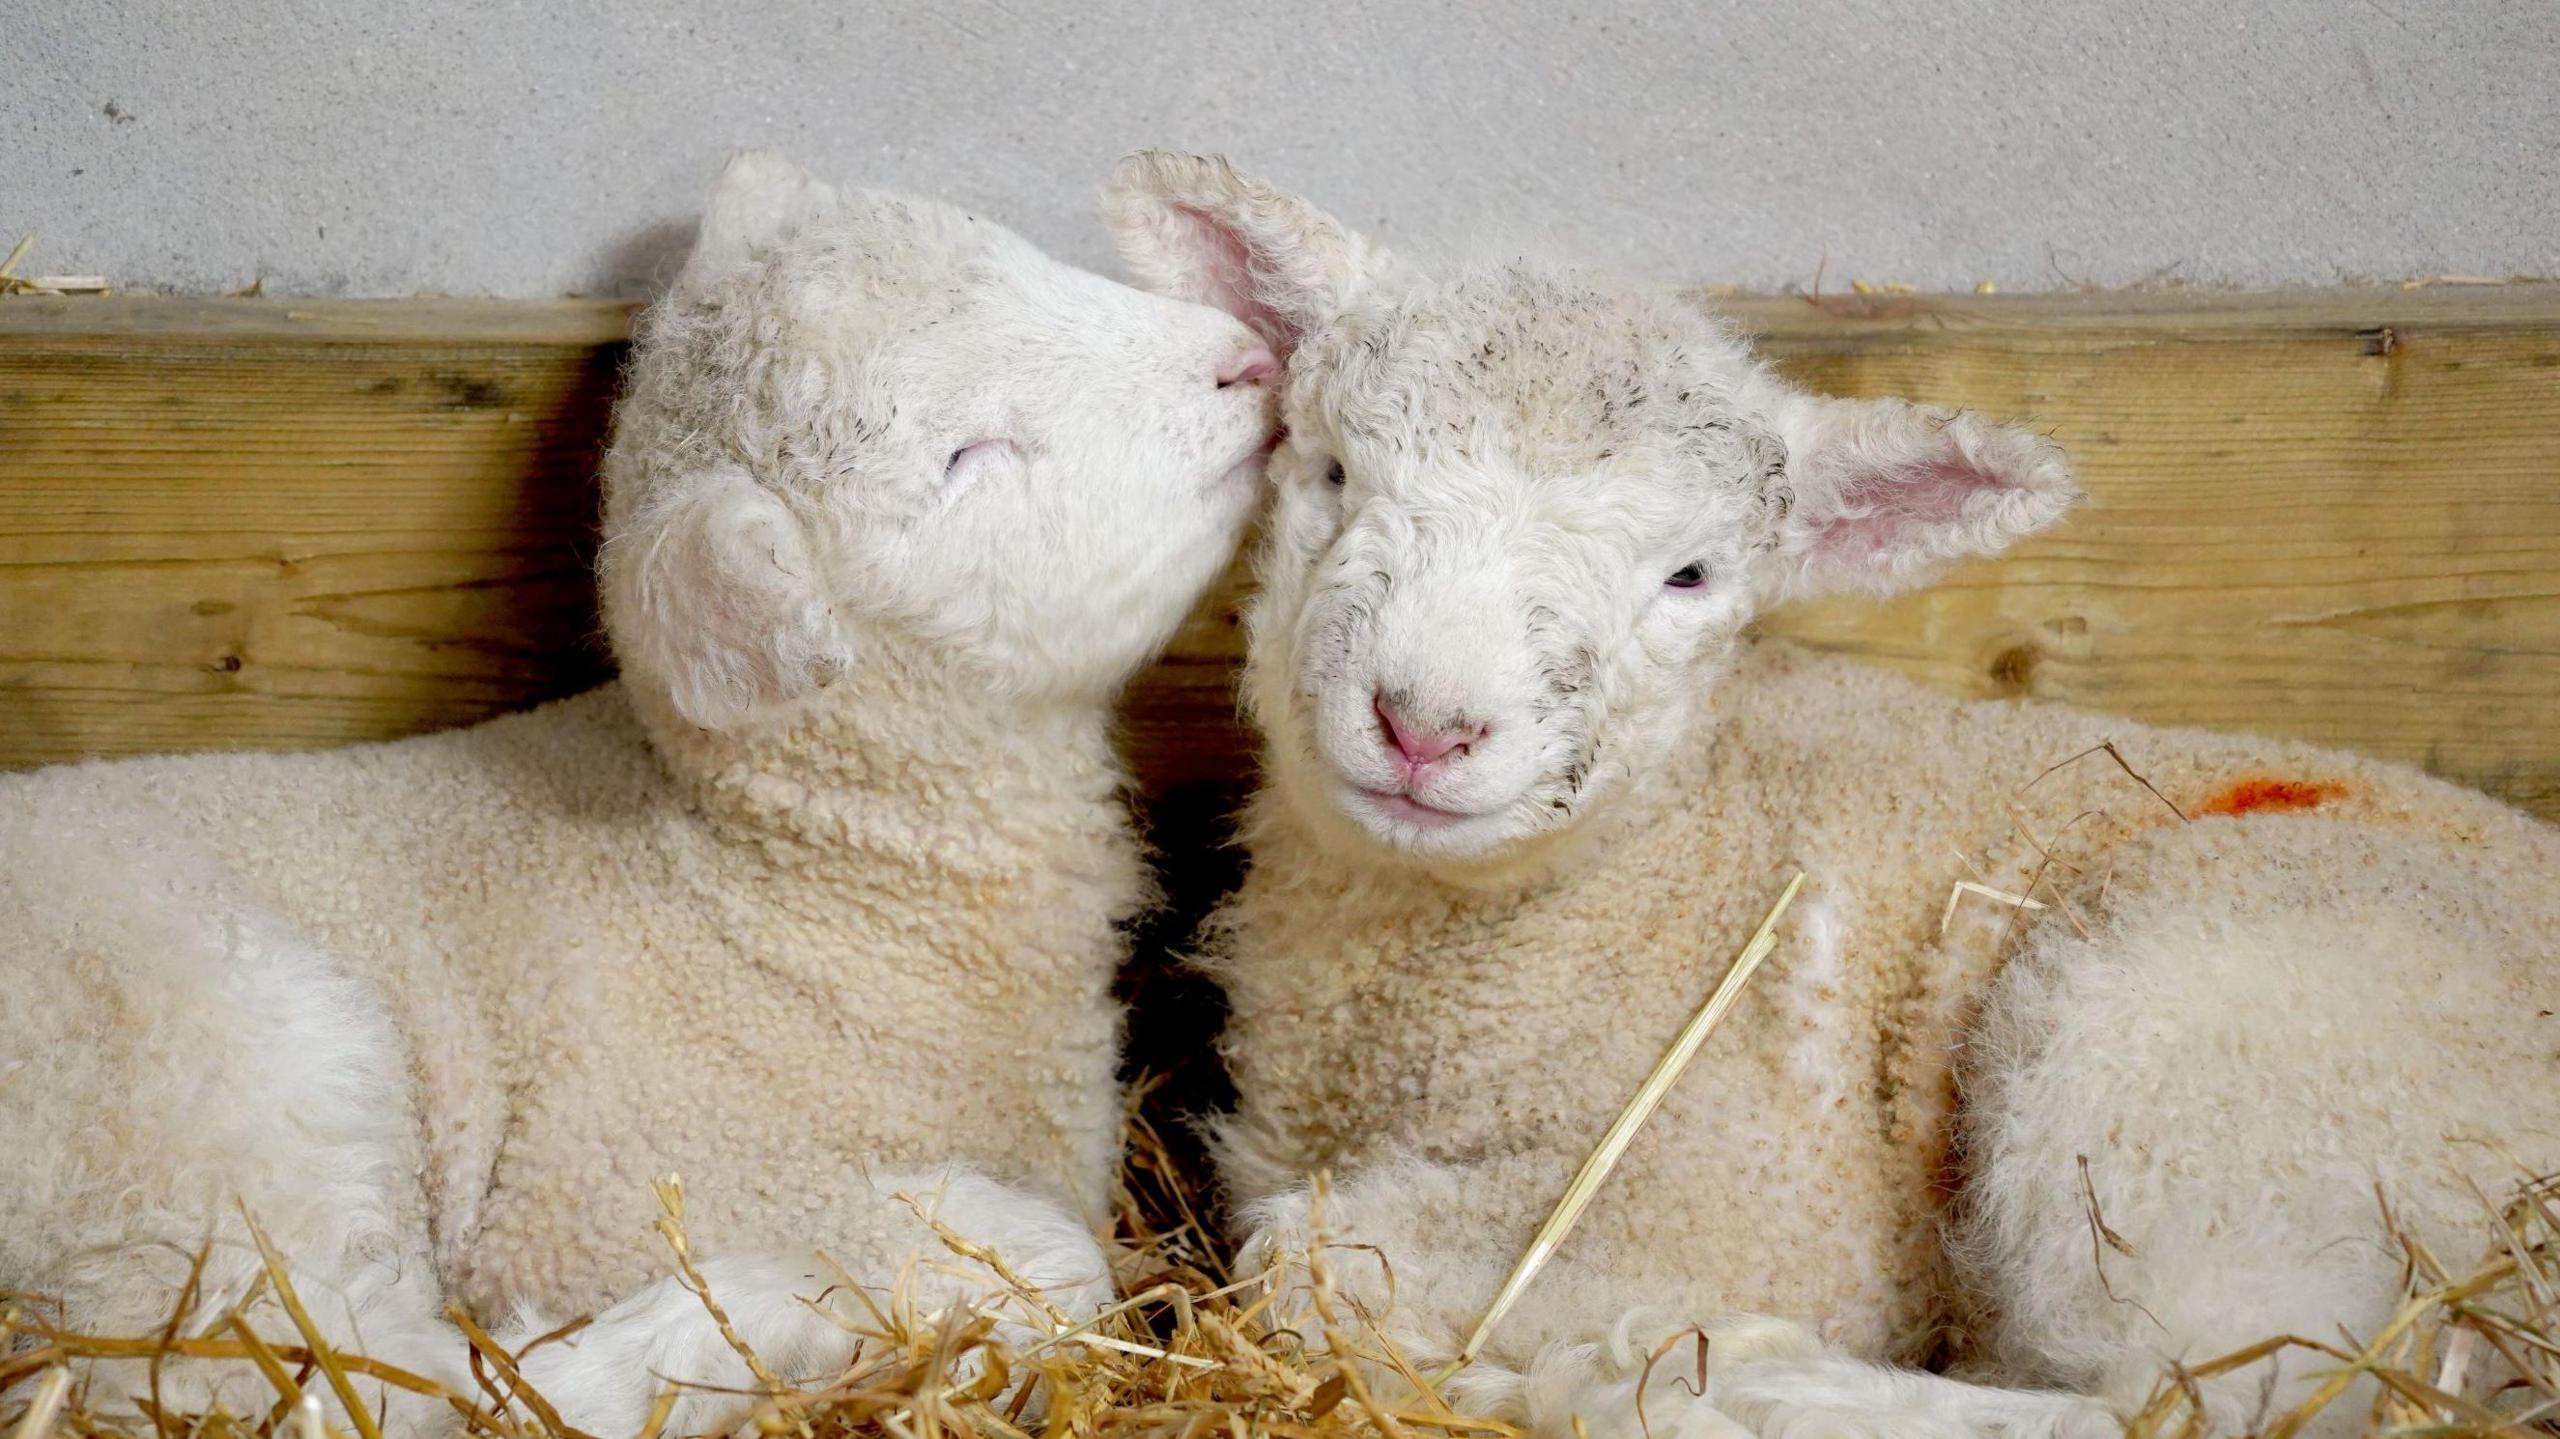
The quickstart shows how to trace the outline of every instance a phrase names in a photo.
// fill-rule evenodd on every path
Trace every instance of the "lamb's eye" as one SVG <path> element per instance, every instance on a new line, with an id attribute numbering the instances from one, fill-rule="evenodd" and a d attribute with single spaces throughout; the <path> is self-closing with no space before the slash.
<path id="1" fill-rule="evenodd" d="M 1703 586 L 1707 577 L 1707 566 L 1702 562 L 1692 562 L 1670 575 L 1664 582 L 1667 587 L 1678 589 L 1693 589 Z"/>
<path id="2" fill-rule="evenodd" d="M 963 477 L 966 472 L 1011 448 L 1011 442 L 1000 439 L 989 439 L 963 446 L 952 453 L 946 463 L 946 480 L 955 480 Z"/>
<path id="3" fill-rule="evenodd" d="M 1338 460 L 1333 460 L 1329 464 L 1326 474 L 1326 480 L 1329 485 L 1339 488 L 1346 484 L 1346 476 L 1343 464 Z"/>

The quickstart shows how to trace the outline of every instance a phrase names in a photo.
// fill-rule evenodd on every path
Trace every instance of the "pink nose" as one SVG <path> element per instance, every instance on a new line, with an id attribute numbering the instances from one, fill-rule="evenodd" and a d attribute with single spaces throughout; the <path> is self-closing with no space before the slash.
<path id="1" fill-rule="evenodd" d="M 1436 732 L 1420 730 L 1410 724 L 1382 694 L 1374 698 L 1373 705 L 1386 737 L 1404 758 L 1409 769 L 1417 772 L 1453 753 L 1462 753 L 1489 733 L 1486 726 Z"/>
<path id="2" fill-rule="evenodd" d="M 1229 361 L 1218 373 L 1217 386 L 1222 389 L 1241 384 L 1255 384 L 1275 378 L 1281 371 L 1280 361 L 1269 349 L 1257 347 Z"/>

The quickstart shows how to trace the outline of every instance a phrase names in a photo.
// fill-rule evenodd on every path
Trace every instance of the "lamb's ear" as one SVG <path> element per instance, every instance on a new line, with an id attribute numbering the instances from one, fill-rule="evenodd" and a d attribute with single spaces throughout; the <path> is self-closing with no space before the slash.
<path id="1" fill-rule="evenodd" d="M 779 154 L 762 150 L 742 150 L 731 157 L 714 182 L 705 204 L 695 243 L 677 280 L 679 289 L 697 286 L 743 265 L 756 250 L 770 247 L 837 203 L 837 192 Z"/>
<path id="2" fill-rule="evenodd" d="M 803 696 L 836 680 L 853 662 L 853 650 L 820 586 L 803 527 L 782 501 L 739 470 L 704 476 L 662 501 L 640 506 L 607 535 L 599 561 L 603 602 L 619 659 L 632 679 L 661 686 L 683 717 L 706 728 L 724 728 L 758 710 Z"/>
<path id="3" fill-rule="evenodd" d="M 1850 591 L 1886 594 L 1917 587 L 1951 560 L 1999 553 L 2015 541 L 2054 525 L 2081 496 L 2064 453 L 2048 437 L 2021 426 L 1995 423 L 1973 413 L 1917 406 L 1898 399 L 1830 400 L 1789 390 L 1769 407 L 1788 454 L 1775 545 L 1761 556 L 1763 594 L 1769 599 Z"/>
<path id="4" fill-rule="evenodd" d="M 1247 323 L 1285 360 L 1301 338 L 1343 310 L 1363 285 L 1392 263 L 1381 249 L 1305 201 L 1238 172 L 1225 158 L 1145 149 L 1124 158 L 1102 190 L 1102 208 L 1124 260 L 1142 287 L 1183 300 L 1221 308 Z"/>

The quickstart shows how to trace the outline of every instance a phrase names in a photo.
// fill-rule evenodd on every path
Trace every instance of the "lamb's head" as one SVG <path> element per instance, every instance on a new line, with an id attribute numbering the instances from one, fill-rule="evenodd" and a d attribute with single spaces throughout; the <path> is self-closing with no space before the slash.
<path id="1" fill-rule="evenodd" d="M 2048 440 L 2025 430 L 1893 401 L 1824 400 L 1788 386 L 1722 325 L 1669 293 L 1525 261 L 1427 275 L 1396 261 L 1302 201 L 1240 176 L 1221 160 L 1148 152 L 1123 164 L 1107 208 L 1141 274 L 1161 290 L 1230 307 L 1288 359 L 1284 443 L 1271 464 L 1277 495 L 1251 607 L 1246 689 L 1278 800 L 1334 841 L 1383 850 L 1456 878 L 1527 862 L 1639 791 L 1687 729 L 1756 610 L 1789 595 L 1909 587 L 1941 560 L 1992 552 L 2059 519 L 2076 495 L 2066 464 Z"/>
<path id="2" fill-rule="evenodd" d="M 944 204 L 866 192 L 835 192 L 776 157 L 751 152 L 732 161 L 713 189 L 696 246 L 670 292 L 640 320 L 606 467 L 602 584 L 606 621 L 627 678 L 714 729 L 780 712 L 864 660 L 865 646 L 893 638 L 996 694 L 1100 700 L 1154 654 L 1230 557 L 1260 497 L 1260 466 L 1274 431 L 1278 366 L 1266 347 L 1229 313 L 1132 289 L 1055 262 L 1009 231 Z"/>

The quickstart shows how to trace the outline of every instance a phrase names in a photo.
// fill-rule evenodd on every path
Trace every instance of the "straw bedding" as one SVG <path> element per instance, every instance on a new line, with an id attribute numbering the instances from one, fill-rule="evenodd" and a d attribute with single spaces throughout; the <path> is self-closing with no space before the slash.
<path id="1" fill-rule="evenodd" d="M 1238 1274 L 1206 1211 L 1209 1201 L 1147 1118 L 1132 1109 L 1129 1156 L 1114 1215 L 1123 1301 L 1086 1325 L 1044 1324 L 1051 1337 L 1014 1346 L 998 1341 L 994 1313 L 915 1313 L 903 1283 L 863 1296 L 860 1350 L 838 1374 L 784 1375 L 750 1357 L 763 1385 L 749 1427 L 766 1435 L 1008 1439 L 1121 1436 L 1169 1439 L 1340 1439 L 1515 1435 L 1511 1426 L 1456 1413 L 1351 1305 L 1328 1302 L 1320 1334 L 1276 1328 L 1267 1313 L 1270 1274 Z M 2336 1377 L 2297 1412 L 2265 1415 L 2257 1431 L 2280 1438 L 2340 1398 L 2359 1373 L 2380 1381 L 2368 1430 L 2438 1436 L 2549 1434 L 2560 1411 L 2560 1176 L 2526 1177 L 2502 1203 L 2483 1198 L 2479 1254 L 2435 1255 L 2397 1229 L 2409 1299 L 2394 1321 L 2374 1335 L 2280 1335 L 2187 1370 L 2171 1370 L 2129 1430 L 2140 1439 L 2186 1439 L 2203 1434 L 2192 1379 L 2242 1369 L 2287 1346 L 2311 1349 L 2336 1361 Z M 345 1389 L 357 1373 L 450 1400 L 466 1433 L 498 1439 L 579 1439 L 515 1373 L 516 1358 L 465 1317 L 479 1390 L 459 1394 L 353 1354 L 332 1352 L 313 1330 L 265 1333 L 239 1315 L 201 1335 L 69 1333 L 51 1324 L 42 1295 L 8 1295 L 0 1316 L 0 1385 L 12 1386 L 0 1416 L 16 1439 L 62 1436 L 333 1439 L 309 1393 Z M 265 1413 L 159 1414 L 156 1429 L 92 1413 L 67 1361 L 158 1355 L 254 1366 L 276 1396 Z M 679 1187 L 660 1192 L 671 1272 L 693 1275 Z M 287 1315 L 299 1315 L 288 1256 L 267 1254 L 268 1281 Z M 1387 1394 L 1335 1357 L 1353 1353 L 1408 1381 Z M 1276 1257 L 1312 1268 L 1321 1288 L 1343 1254 Z M 2525 1376 L 2490 1396 L 2472 1381 L 2492 1368 Z M 1010 1320 L 1042 1313 L 1040 1298 L 1018 1285 Z M 966 1235 L 942 1231 L 956 1257 L 988 1259 Z M 669 1375 L 658 1413 L 670 1409 L 683 1377 Z M 559 1342 L 575 1325 L 531 1342 Z"/>

